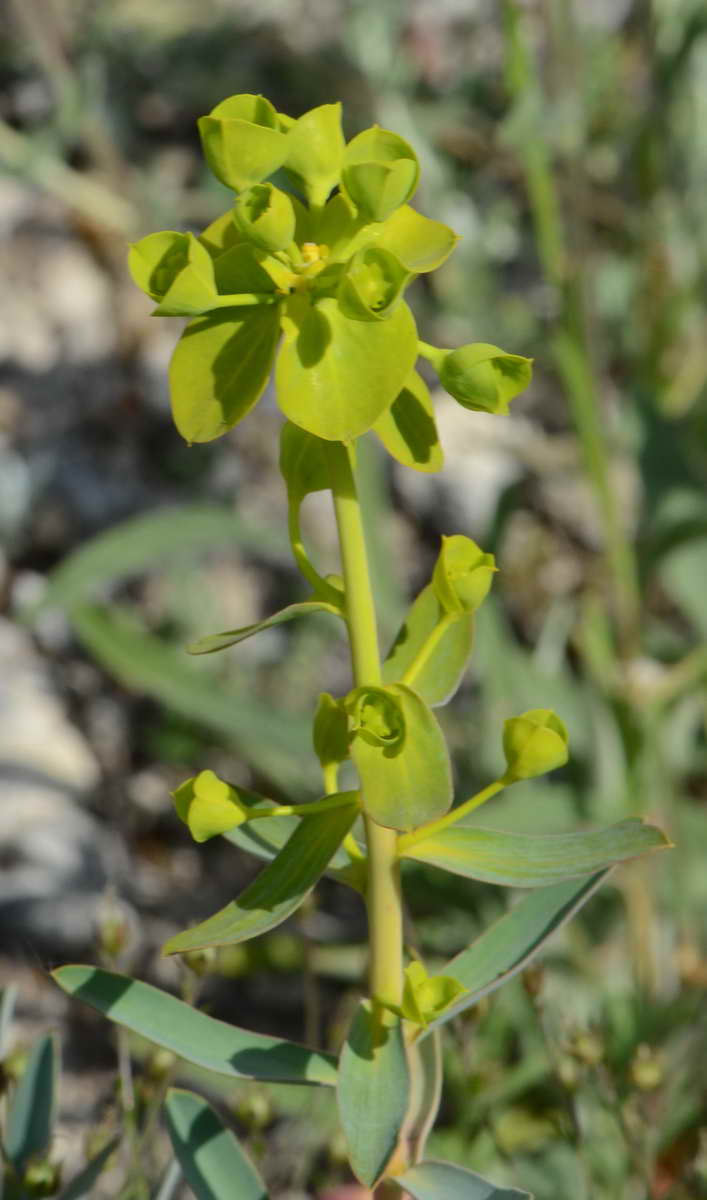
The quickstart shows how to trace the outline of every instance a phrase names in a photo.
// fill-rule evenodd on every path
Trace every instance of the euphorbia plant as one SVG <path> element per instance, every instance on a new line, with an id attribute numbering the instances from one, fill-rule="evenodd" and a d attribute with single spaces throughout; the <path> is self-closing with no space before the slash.
<path id="1" fill-rule="evenodd" d="M 224 650 L 268 627 L 319 610 L 339 617 L 351 643 L 352 687 L 346 696 L 321 695 L 314 717 L 312 742 L 323 772 L 321 794 L 304 804 L 278 804 L 204 769 L 175 790 L 176 811 L 199 843 L 219 834 L 268 862 L 253 884 L 214 916 L 170 939 L 165 953 L 181 954 L 244 941 L 270 929 L 294 913 L 324 873 L 361 893 L 369 913 L 370 979 L 338 1061 L 329 1055 L 225 1025 L 144 984 L 90 968 L 66 967 L 56 973 L 61 984 L 122 1023 L 191 1061 L 231 1076 L 338 1087 L 339 1110 L 353 1171 L 365 1187 L 426 1200 L 523 1195 L 494 1187 L 462 1167 L 424 1161 L 424 1144 L 439 1102 L 437 1040 L 441 1026 L 522 968 L 546 938 L 584 902 L 615 863 L 667 844 L 661 832 L 634 819 L 597 832 L 535 837 L 481 828 L 469 816 L 500 790 L 563 765 L 568 757 L 568 735 L 560 717 L 541 707 L 507 719 L 501 738 L 507 767 L 477 795 L 453 806 L 453 770 L 434 708 L 454 694 L 473 648 L 474 616 L 493 582 L 495 559 L 462 533 L 443 538 L 431 579 L 414 601 L 389 652 L 381 658 L 356 476 L 356 439 L 372 430 L 395 459 L 408 468 L 436 472 L 443 462 L 430 393 L 415 363 L 425 357 L 449 393 L 466 409 L 500 414 L 531 379 L 531 361 L 482 342 L 447 351 L 421 342 L 403 292 L 417 275 L 441 266 L 458 240 L 452 230 L 409 206 L 420 174 L 416 155 L 404 138 L 375 126 L 344 142 L 338 105 L 324 105 L 293 121 L 260 96 L 231 96 L 199 122 L 204 150 L 213 172 L 236 193 L 233 205 L 200 235 L 170 231 L 148 235 L 130 249 L 132 277 L 157 304 L 156 314 L 192 317 L 175 349 L 170 374 L 174 420 L 187 442 L 207 442 L 225 434 L 253 408 L 274 372 L 277 401 L 284 415 L 279 463 L 287 492 L 292 553 L 311 590 L 307 598 L 254 625 L 205 637 L 189 649 L 196 655 Z M 492 884 L 529 889 L 523 899 L 439 973 L 406 954 L 403 937 L 401 869 L 410 859 Z M 200 1159 L 191 1124 L 218 1120 L 196 1096 L 173 1092 L 168 1101 L 168 1123 L 179 1160 L 196 1195 L 231 1196 L 224 1182 L 240 1162 L 245 1196 L 265 1195 L 261 1184 L 230 1137 Z M 300 506 L 308 493 L 331 490 L 341 552 L 341 576 L 322 576 L 308 555 L 300 530 Z M 341 791 L 340 767 L 352 761 L 358 783 Z"/>

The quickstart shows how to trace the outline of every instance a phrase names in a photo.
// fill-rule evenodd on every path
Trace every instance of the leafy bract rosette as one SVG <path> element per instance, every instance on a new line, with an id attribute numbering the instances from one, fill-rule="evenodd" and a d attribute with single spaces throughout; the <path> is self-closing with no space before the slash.
<path id="1" fill-rule="evenodd" d="M 252 409 L 274 373 L 278 403 L 291 422 L 319 438 L 348 442 L 373 427 L 394 456 L 423 470 L 437 470 L 441 460 L 428 389 L 414 369 L 418 353 L 417 329 L 403 292 L 417 275 L 434 269 L 447 259 L 457 240 L 451 229 L 416 212 L 410 205 L 420 170 L 414 150 L 398 135 L 375 126 L 344 143 L 339 104 L 322 105 L 296 120 L 279 113 L 263 96 L 237 95 L 224 101 L 198 123 L 205 155 L 215 175 L 235 192 L 234 205 L 199 235 L 169 230 L 149 235 L 131 246 L 129 264 L 135 282 L 156 302 L 155 315 L 191 317 L 176 347 L 169 374 L 176 427 L 188 442 L 208 442 L 227 432 Z M 281 187 L 268 180 L 276 171 Z"/>

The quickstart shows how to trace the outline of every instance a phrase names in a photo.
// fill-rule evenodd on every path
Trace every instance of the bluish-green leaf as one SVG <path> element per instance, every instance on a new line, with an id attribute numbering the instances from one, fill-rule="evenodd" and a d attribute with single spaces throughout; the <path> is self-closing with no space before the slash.
<path id="1" fill-rule="evenodd" d="M 209 654 L 235 645 L 262 631 L 273 628 L 290 620 L 313 613 L 326 612 L 343 617 L 343 612 L 332 604 L 322 600 L 311 599 L 307 601 L 292 604 L 273 615 L 258 622 L 238 629 L 204 637 L 187 647 L 187 652 L 193 655 Z"/>
<path id="2" fill-rule="evenodd" d="M 35 1042 L 30 1052 L 25 1069 L 12 1095 L 9 1106 L 4 1143 L 7 1158 L 20 1173 L 31 1157 L 46 1150 L 50 1142 L 55 1112 L 57 1074 L 59 1050 L 57 1041 L 53 1035 L 45 1035 Z"/>
<path id="3" fill-rule="evenodd" d="M 403 465 L 427 473 L 439 471 L 443 464 L 443 452 L 439 440 L 430 393 L 425 382 L 417 372 L 413 371 L 398 396 L 373 426 L 373 432 L 379 437 L 389 454 Z"/>
<path id="4" fill-rule="evenodd" d="M 231 1196 L 240 1200 L 268 1200 L 265 1185 L 232 1132 L 227 1129 L 214 1111 L 202 1098 L 186 1090 L 169 1089 L 165 1103 L 167 1127 L 174 1151 L 189 1186 L 198 1200 L 223 1200 Z"/>
<path id="5" fill-rule="evenodd" d="M 491 924 L 471 945 L 442 967 L 443 973 L 452 975 L 468 989 L 468 993 L 430 1025 L 422 1037 L 475 1004 L 483 997 L 501 986 L 525 967 L 543 947 L 551 936 L 572 918 L 606 879 L 609 871 L 605 870 L 585 879 L 568 881 L 528 893 L 508 912 Z"/>
<path id="6" fill-rule="evenodd" d="M 427 584 L 414 601 L 383 665 L 383 679 L 387 684 L 402 679 L 418 659 L 418 666 L 409 679 L 410 686 L 432 707 L 446 703 L 455 693 L 460 683 L 472 649 L 474 633 L 474 617 L 473 613 L 463 614 L 448 627 L 429 654 L 420 655 L 442 619 L 444 613 L 431 584 Z"/>
<path id="7" fill-rule="evenodd" d="M 335 298 L 326 297 L 314 306 L 298 304 L 291 306 L 287 320 L 283 322 L 285 334 L 276 365 L 277 398 L 282 412 L 295 424 L 323 439 L 348 442 L 366 432 L 393 402 L 405 384 L 417 358 L 417 334 L 414 320 L 407 305 L 401 301 L 388 320 L 377 322 L 354 320 L 343 315 Z"/>
<path id="8" fill-rule="evenodd" d="M 234 1078 L 258 1079 L 272 1082 L 331 1085 L 336 1082 L 336 1063 L 331 1057 L 287 1041 L 242 1029 L 211 1017 L 167 993 L 146 983 L 90 966 L 70 965 L 54 970 L 53 977 L 67 994 L 82 1000 L 122 1026 L 200 1067 Z"/>
<path id="9" fill-rule="evenodd" d="M 178 430 L 188 443 L 208 442 L 226 433 L 250 411 L 260 397 L 268 381 L 280 332 L 279 305 L 223 309 L 192 321 L 183 332 L 172 357 L 169 370 L 173 417 Z"/>
<path id="10" fill-rule="evenodd" d="M 501 885 L 519 887 L 543 887 L 560 880 L 593 873 L 604 868 L 649 852 L 670 847 L 670 842 L 660 830 L 637 819 L 629 819 L 602 830 L 556 835 L 531 835 L 454 825 L 411 845 L 402 855 L 466 877 Z"/>
<path id="11" fill-rule="evenodd" d="M 368 1002 L 362 1002 L 358 1009 L 340 1059 L 338 1094 L 340 1118 L 348 1146 L 351 1168 L 359 1180 L 367 1187 L 372 1187 L 383 1173 L 395 1149 L 408 1110 L 410 1087 L 410 1077 L 400 1021 L 388 1013 L 385 1020 L 374 1016 Z"/>
<path id="12" fill-rule="evenodd" d="M 435 1029 L 431 1037 L 419 1038 L 408 1047 L 411 1084 L 409 1108 L 406 1117 L 406 1133 L 412 1162 L 419 1161 L 424 1152 L 427 1139 L 435 1123 L 442 1095 L 443 1074 L 442 1046 L 439 1031 Z"/>
<path id="13" fill-rule="evenodd" d="M 17 993 L 16 987 L 11 984 L 4 988 L 0 989 L 0 1062 L 7 1055 L 9 1048 L 10 1032 L 13 1020 Z"/>
<path id="14" fill-rule="evenodd" d="M 89 1162 L 83 1170 L 78 1173 L 61 1193 L 61 1200 L 83 1200 L 95 1194 L 95 1184 L 105 1168 L 111 1156 L 117 1148 L 121 1139 L 117 1137 L 110 1140 Z"/>
<path id="15" fill-rule="evenodd" d="M 353 824 L 358 812 L 357 804 L 351 804 L 303 818 L 284 847 L 240 897 L 200 924 L 173 937 L 166 943 L 163 953 L 170 954 L 211 946 L 235 944 L 259 935 L 284 921 L 298 908 L 320 877 Z"/>
<path id="16" fill-rule="evenodd" d="M 445 1162 L 428 1161 L 419 1164 L 395 1179 L 414 1200 L 533 1200 L 530 1193 L 513 1188 L 498 1187 L 478 1174 L 467 1169 Z"/>

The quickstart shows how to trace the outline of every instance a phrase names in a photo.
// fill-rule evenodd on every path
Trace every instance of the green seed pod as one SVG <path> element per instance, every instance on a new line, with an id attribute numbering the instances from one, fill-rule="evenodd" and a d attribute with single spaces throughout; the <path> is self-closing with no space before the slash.
<path id="1" fill-rule="evenodd" d="M 281 129 L 277 113 L 269 101 L 260 95 L 241 94 L 229 98 L 217 105 L 208 116 L 201 118 L 198 123 L 204 153 L 211 169 L 218 179 L 227 186 L 237 191 L 246 189 L 268 177 L 284 163 L 288 150 L 287 136 Z"/>
<path id="2" fill-rule="evenodd" d="M 234 209 L 234 220 L 237 227 L 244 236 L 257 247 L 271 253 L 282 250 L 293 242 L 295 230 L 295 214 L 291 199 L 288 195 L 269 183 L 262 183 L 249 188 L 238 197 Z"/>
<path id="3" fill-rule="evenodd" d="M 375 126 L 356 136 L 345 148 L 342 184 L 345 192 L 362 214 L 372 221 L 383 221 L 410 199 L 416 188 L 419 177 L 419 164 L 413 148 L 397 134 Z"/>
<path id="4" fill-rule="evenodd" d="M 494 556 L 485 552 L 471 539 L 460 534 L 442 538 L 442 547 L 433 571 L 432 584 L 436 597 L 446 613 L 469 613 L 475 611 L 481 604 L 489 591 L 496 568 Z"/>
<path id="5" fill-rule="evenodd" d="M 412 276 L 391 252 L 375 247 L 359 250 L 351 259 L 338 291 L 339 306 L 346 316 L 359 320 L 378 321 L 386 319 Z"/>
<path id="6" fill-rule="evenodd" d="M 429 353 L 429 358 L 438 373 L 442 386 L 464 407 L 471 410 L 500 414 L 506 413 L 511 400 L 529 385 L 532 373 L 532 360 L 518 355 L 507 354 L 494 345 L 483 343 L 473 343 L 448 352 L 441 350 Z"/>
<path id="7" fill-rule="evenodd" d="M 158 303 L 157 315 L 200 315 L 213 308 L 218 299 L 214 275 L 213 261 L 206 248 L 190 233 L 166 231 L 149 235 L 130 246 L 128 264 L 133 280 L 148 295 Z"/>
<path id="8" fill-rule="evenodd" d="M 507 720 L 504 725 L 503 746 L 507 762 L 506 778 L 508 782 L 531 778 L 562 766 L 568 761 L 568 734 L 565 725 L 551 709 L 533 709 L 517 717 Z"/>

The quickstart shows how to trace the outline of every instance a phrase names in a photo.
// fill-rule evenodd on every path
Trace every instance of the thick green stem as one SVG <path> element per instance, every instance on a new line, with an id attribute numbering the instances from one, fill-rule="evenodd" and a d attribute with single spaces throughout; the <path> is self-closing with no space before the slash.
<path id="1" fill-rule="evenodd" d="M 381 673 L 375 607 L 372 593 L 363 525 L 353 466 L 353 450 L 338 442 L 327 445 L 331 484 L 340 543 L 345 593 L 345 602 L 355 686 L 381 685 Z M 386 1004 L 400 1005 L 402 991 L 402 912 L 396 831 L 378 825 L 366 816 L 365 823 L 369 862 L 369 878 L 367 894 L 370 953 L 370 989 L 372 997 Z"/>

